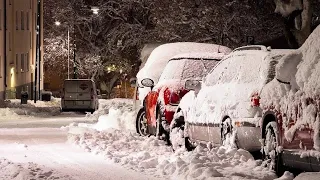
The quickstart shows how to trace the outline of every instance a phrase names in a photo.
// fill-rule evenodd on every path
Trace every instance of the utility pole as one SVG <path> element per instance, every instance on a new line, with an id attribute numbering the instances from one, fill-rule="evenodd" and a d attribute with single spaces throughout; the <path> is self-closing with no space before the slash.
<path id="1" fill-rule="evenodd" d="M 40 29 L 41 19 L 40 21 L 41 5 L 41 0 L 37 0 L 37 15 L 36 32 L 36 52 L 35 69 L 35 74 L 34 97 L 34 103 L 36 103 L 38 95 L 37 91 L 39 91 L 39 100 L 40 98 L 40 62 L 40 57 L 41 53 L 40 46 L 41 39 L 40 33 L 41 33 Z"/>

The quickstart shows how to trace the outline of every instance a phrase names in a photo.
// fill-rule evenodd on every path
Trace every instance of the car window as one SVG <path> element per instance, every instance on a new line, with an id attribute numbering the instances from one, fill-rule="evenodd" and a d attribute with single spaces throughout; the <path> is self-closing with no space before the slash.
<path id="1" fill-rule="evenodd" d="M 183 80 L 192 79 L 198 79 L 205 76 L 218 62 L 220 60 L 210 59 L 175 59 L 177 60 L 173 60 L 169 61 L 162 74 L 160 78 L 160 81 L 175 79 Z"/>
<path id="2" fill-rule="evenodd" d="M 233 72 L 232 68 L 232 60 L 233 56 L 232 56 L 225 59 L 214 68 L 209 74 L 206 79 L 205 84 L 209 86 L 222 82 L 231 82 L 235 75 Z"/>
<path id="3" fill-rule="evenodd" d="M 264 72 L 267 71 L 267 67 L 265 64 L 266 53 L 248 53 L 231 56 L 226 59 L 215 68 L 208 76 L 206 82 L 207 85 L 211 85 L 225 83 L 232 83 L 230 82 L 239 83 L 255 83 L 260 84 L 264 83 L 267 78 Z"/>

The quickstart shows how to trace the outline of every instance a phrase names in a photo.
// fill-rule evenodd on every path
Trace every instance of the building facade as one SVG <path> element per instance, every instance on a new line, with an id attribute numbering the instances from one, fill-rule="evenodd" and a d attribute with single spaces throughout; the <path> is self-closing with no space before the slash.
<path id="1" fill-rule="evenodd" d="M 29 95 L 29 99 L 33 99 L 36 89 L 36 94 L 43 89 L 43 21 L 43 2 L 41 2 L 40 11 L 40 65 L 36 68 L 37 56 L 37 30 L 38 0 L 0 0 L 0 79 L 0 99 L 5 99 L 20 98 L 21 91 L 27 91 Z M 40 69 L 37 73 L 37 81 L 36 78 L 36 69 Z"/>

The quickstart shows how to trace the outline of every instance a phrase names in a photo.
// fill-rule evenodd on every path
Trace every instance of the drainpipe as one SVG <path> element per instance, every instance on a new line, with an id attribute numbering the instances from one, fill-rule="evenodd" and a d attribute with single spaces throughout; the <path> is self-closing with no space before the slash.
<path id="1" fill-rule="evenodd" d="M 6 97 L 7 81 L 7 2 L 8 1 L 4 0 L 4 89 L 3 98 L 5 101 Z"/>
<path id="2" fill-rule="evenodd" d="M 38 19 L 39 23 L 39 45 L 38 43 L 39 47 L 38 46 L 39 50 L 39 59 L 38 64 L 39 62 L 38 67 L 39 71 L 38 86 L 39 99 L 40 101 L 42 97 L 41 96 L 41 82 L 40 80 L 44 81 L 43 80 L 41 76 L 41 63 L 42 59 L 41 58 L 42 51 L 41 47 L 42 45 L 41 41 L 42 43 L 42 38 L 41 34 L 42 32 L 41 30 L 42 20 L 41 16 L 42 12 L 42 4 L 41 0 L 38 0 L 38 5 L 39 21 Z"/>

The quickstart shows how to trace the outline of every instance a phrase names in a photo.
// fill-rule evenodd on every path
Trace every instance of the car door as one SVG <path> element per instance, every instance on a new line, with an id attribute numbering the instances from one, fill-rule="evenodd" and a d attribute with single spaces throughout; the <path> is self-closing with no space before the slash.
<path id="1" fill-rule="evenodd" d="M 283 145 L 284 148 L 293 151 L 305 150 L 309 150 L 313 148 L 313 144 L 311 136 L 312 128 L 311 121 L 315 121 L 315 117 L 310 116 L 307 113 L 308 109 L 310 112 L 314 106 L 311 99 L 307 98 L 302 102 L 302 98 L 298 97 L 292 97 L 292 96 L 288 98 L 290 101 L 287 108 L 286 119 L 283 123 L 283 127 L 284 127 L 282 139 Z"/>

